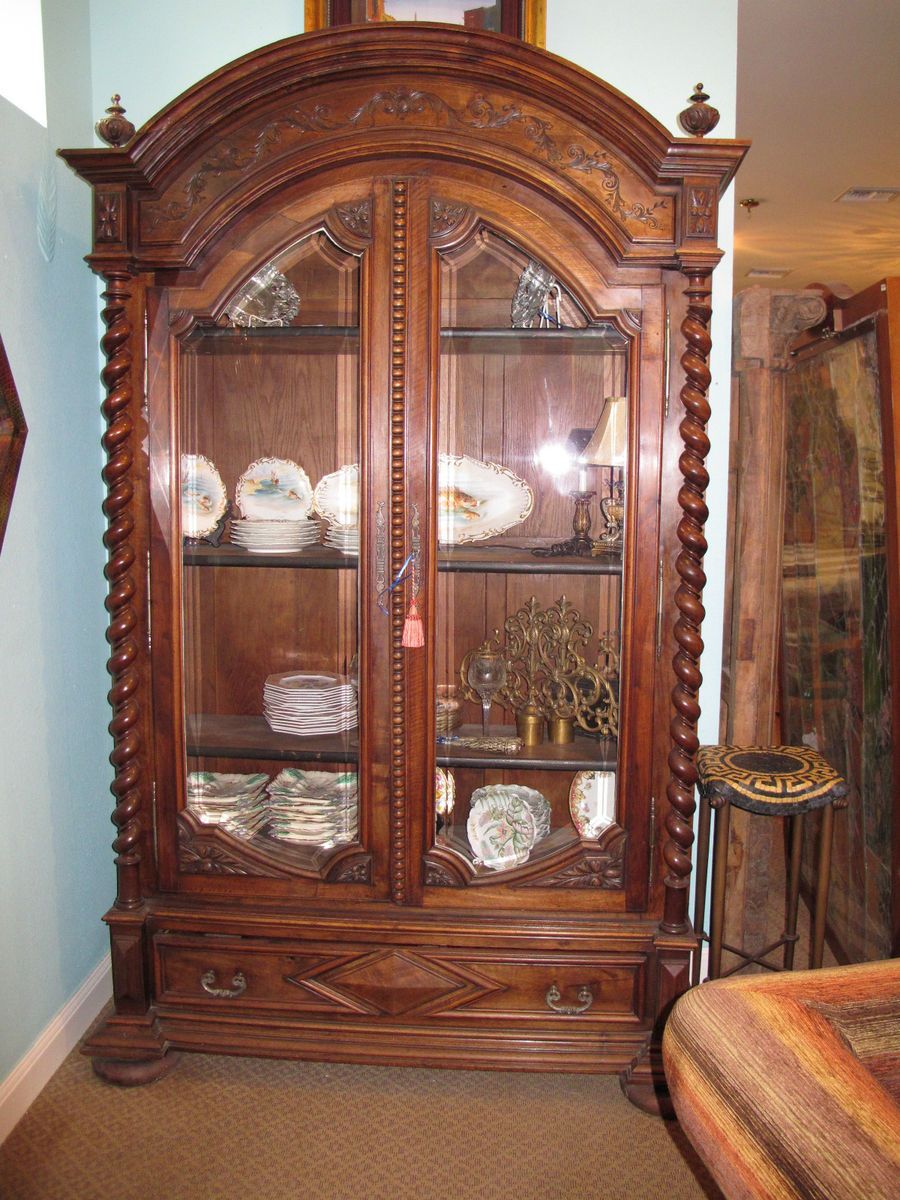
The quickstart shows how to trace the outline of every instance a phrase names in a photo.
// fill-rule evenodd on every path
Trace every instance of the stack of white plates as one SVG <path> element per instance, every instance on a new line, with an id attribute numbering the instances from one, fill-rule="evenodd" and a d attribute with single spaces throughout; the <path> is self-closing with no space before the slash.
<path id="1" fill-rule="evenodd" d="M 356 773 L 341 773 L 285 768 L 270 784 L 267 795 L 271 836 L 280 840 L 323 847 L 355 841 L 358 829 L 358 797 Z"/>
<path id="2" fill-rule="evenodd" d="M 359 554 L 360 535 L 358 526 L 348 526 L 333 524 L 328 527 L 323 540 L 325 545 L 336 549 L 346 554 Z"/>
<path id="3" fill-rule="evenodd" d="M 319 527 L 317 522 L 307 517 L 300 520 L 270 520 L 236 519 L 231 522 L 231 541 L 251 552 L 273 554 L 294 552 L 307 546 L 317 543 L 319 539 Z"/>
<path id="4" fill-rule="evenodd" d="M 264 774 L 235 774 L 212 772 L 190 772 L 187 781 L 187 806 L 204 824 L 215 825 L 238 837 L 250 838 L 264 827 L 268 820 L 268 812 L 263 793 L 270 776 Z"/>
<path id="5" fill-rule="evenodd" d="M 275 731 L 303 736 L 317 736 L 347 732 L 358 727 L 356 682 L 349 676 L 329 673 L 317 674 L 294 672 L 286 672 L 269 676 L 265 681 L 263 703 L 264 715 L 270 727 Z"/>

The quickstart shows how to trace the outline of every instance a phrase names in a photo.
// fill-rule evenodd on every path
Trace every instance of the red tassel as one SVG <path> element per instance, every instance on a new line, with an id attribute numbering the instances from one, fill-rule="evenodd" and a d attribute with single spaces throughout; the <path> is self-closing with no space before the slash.
<path id="1" fill-rule="evenodd" d="M 401 643 L 405 648 L 420 648 L 424 646 L 425 642 L 423 622 L 417 606 L 417 602 L 414 598 L 410 603 L 408 613 L 404 625 Z"/>

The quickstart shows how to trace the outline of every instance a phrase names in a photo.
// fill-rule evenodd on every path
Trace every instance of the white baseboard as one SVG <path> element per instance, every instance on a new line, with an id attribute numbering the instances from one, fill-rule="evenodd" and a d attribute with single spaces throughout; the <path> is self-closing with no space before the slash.
<path id="1" fill-rule="evenodd" d="M 98 965 L 83 984 L 48 1025 L 29 1050 L 0 1085 L 0 1145 L 4 1141 L 67 1056 L 76 1046 L 112 995 L 111 967 L 108 955 Z"/>

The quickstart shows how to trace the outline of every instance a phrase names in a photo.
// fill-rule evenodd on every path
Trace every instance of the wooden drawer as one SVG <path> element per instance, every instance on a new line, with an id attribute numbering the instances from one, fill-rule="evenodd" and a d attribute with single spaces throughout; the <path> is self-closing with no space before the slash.
<path id="1" fill-rule="evenodd" d="M 271 1010 L 405 1022 L 426 1017 L 445 1025 L 469 1021 L 552 1025 L 601 1021 L 629 1025 L 637 1022 L 643 1008 L 646 960 L 640 955 L 471 950 L 451 947 L 349 946 L 163 933 L 154 938 L 156 993 L 158 1005 Z"/>

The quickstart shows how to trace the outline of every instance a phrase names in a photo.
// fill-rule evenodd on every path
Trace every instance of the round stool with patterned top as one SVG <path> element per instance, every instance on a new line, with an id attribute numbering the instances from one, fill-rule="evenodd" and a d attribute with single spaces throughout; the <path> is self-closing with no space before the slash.
<path id="1" fill-rule="evenodd" d="M 701 746 L 696 759 L 700 800 L 697 840 L 697 881 L 694 926 L 701 940 L 709 940 L 709 979 L 721 976 L 721 964 L 727 858 L 731 805 L 757 815 L 789 817 L 791 823 L 788 874 L 788 901 L 783 937 L 755 953 L 730 946 L 723 947 L 743 961 L 726 973 L 731 974 L 753 963 L 774 970 L 792 970 L 797 932 L 804 816 L 811 810 L 823 808 L 817 855 L 813 929 L 810 966 L 817 969 L 822 963 L 826 913 L 830 876 L 834 808 L 846 807 L 847 785 L 820 753 L 805 746 L 738 747 L 729 745 Z M 711 808 L 716 810 L 713 858 L 713 887 L 709 937 L 703 930 L 706 895 Z M 784 946 L 783 968 L 766 960 L 767 955 Z M 699 982 L 699 959 L 696 955 L 692 983 Z"/>

